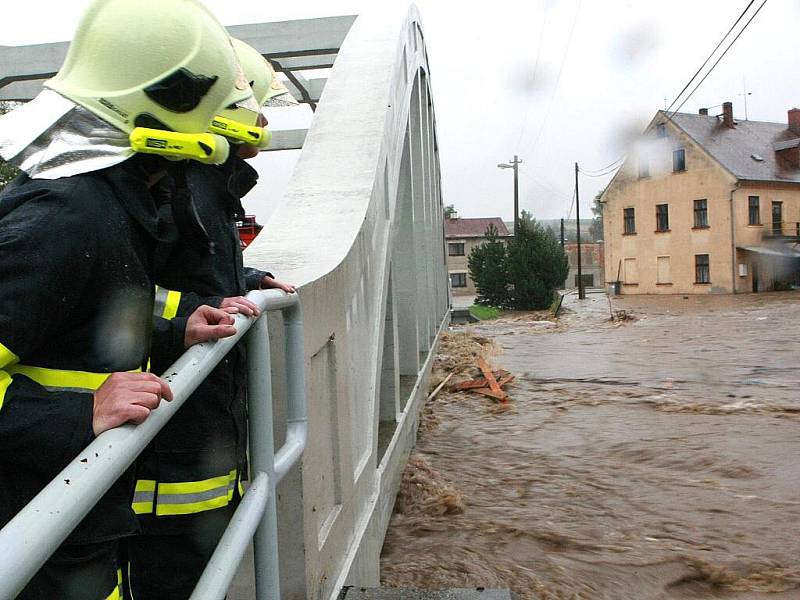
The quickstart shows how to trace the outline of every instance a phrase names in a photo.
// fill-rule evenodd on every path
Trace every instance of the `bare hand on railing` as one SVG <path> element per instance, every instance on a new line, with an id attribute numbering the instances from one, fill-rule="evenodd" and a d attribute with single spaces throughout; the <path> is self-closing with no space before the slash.
<path id="1" fill-rule="evenodd" d="M 146 420 L 152 410 L 157 408 L 162 398 L 169 401 L 173 398 L 172 393 L 167 383 L 152 373 L 134 373 L 118 372 L 112 374 L 94 393 L 93 420 L 92 424 L 95 435 L 128 422 L 138 424 Z"/>
<path id="2" fill-rule="evenodd" d="M 232 312 L 227 309 L 236 309 L 233 312 L 249 316 L 258 316 L 260 311 L 257 305 L 243 296 L 232 297 L 224 298 L 220 305 L 220 309 L 225 309 L 229 312 Z"/>
<path id="3" fill-rule="evenodd" d="M 184 341 L 185 348 L 200 343 L 227 337 L 234 335 L 236 331 L 233 315 L 223 309 L 219 309 L 206 305 L 201 305 L 187 319 Z"/>
<path id="4" fill-rule="evenodd" d="M 296 287 L 292 284 L 288 284 L 277 280 L 273 278 L 268 275 L 265 275 L 262 280 L 261 287 L 263 289 L 279 289 L 287 293 L 296 293 Z"/>

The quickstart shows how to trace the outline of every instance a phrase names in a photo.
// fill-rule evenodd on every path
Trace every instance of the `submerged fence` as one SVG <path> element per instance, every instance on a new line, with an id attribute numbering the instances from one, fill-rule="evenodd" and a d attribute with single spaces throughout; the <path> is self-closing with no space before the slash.
<path id="1" fill-rule="evenodd" d="M 0 599 L 14 598 L 115 481 L 131 464 L 204 379 L 244 335 L 248 351 L 248 387 L 251 483 L 192 596 L 192 600 L 223 599 L 250 540 L 255 539 L 256 600 L 277 600 L 280 596 L 275 488 L 278 482 L 301 457 L 305 447 L 307 432 L 302 316 L 298 296 L 275 291 L 256 291 L 248 295 L 263 311 L 258 319 L 236 315 L 236 336 L 192 347 L 168 369 L 166 378 L 174 395 L 173 402 L 164 402 L 140 425 L 128 424 L 102 433 L 0 531 Z M 278 452 L 274 453 L 273 408 L 268 311 L 283 312 L 285 348 L 287 438 Z"/>

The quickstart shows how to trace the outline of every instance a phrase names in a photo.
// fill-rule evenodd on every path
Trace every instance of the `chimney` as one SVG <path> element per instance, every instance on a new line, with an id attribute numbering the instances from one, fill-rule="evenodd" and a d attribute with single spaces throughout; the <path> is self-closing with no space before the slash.
<path id="1" fill-rule="evenodd" d="M 735 128 L 733 114 L 732 102 L 724 102 L 722 106 L 723 106 L 723 125 L 731 129 Z"/>
<path id="2" fill-rule="evenodd" d="M 702 115 L 708 115 L 708 109 L 706 108 L 700 108 L 699 110 L 699 114 Z"/>
<path id="3" fill-rule="evenodd" d="M 800 136 L 800 109 L 797 108 L 793 108 L 788 111 L 788 129 L 794 133 Z"/>

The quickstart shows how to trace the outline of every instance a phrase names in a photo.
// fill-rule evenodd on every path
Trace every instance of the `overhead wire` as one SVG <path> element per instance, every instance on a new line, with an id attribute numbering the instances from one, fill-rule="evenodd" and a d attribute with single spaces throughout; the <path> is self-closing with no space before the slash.
<path id="1" fill-rule="evenodd" d="M 690 86 L 695 79 L 728 37 L 747 12 L 752 5 L 754 4 L 755 0 L 750 0 L 749 2 L 740 15 L 701 65 L 688 81 L 683 88 L 673 100 L 664 112 L 669 112 L 681 96 Z"/>
<path id="2" fill-rule="evenodd" d="M 740 30 L 723 52 L 707 72 L 678 107 L 673 111 L 672 116 L 676 114 L 693 95 L 723 58 L 747 28 L 768 1 L 769 0 L 764 0 Z"/>
<path id="3" fill-rule="evenodd" d="M 549 100 L 547 109 L 544 117 L 540 124 L 533 146 L 532 153 L 537 147 L 545 126 L 549 119 L 549 115 L 558 90 L 563 70 L 571 45 L 581 8 L 582 0 L 578 0 L 577 7 L 560 65 L 553 90 Z"/>
<path id="4" fill-rule="evenodd" d="M 743 10 L 722 38 L 670 104 L 663 112 L 668 113 L 694 81 L 742 20 L 756 0 L 750 0 Z M 761 10 L 768 0 L 764 0 L 750 17 L 710 68 L 676 109 L 672 113 L 666 115 L 669 120 L 683 107 L 719 63 Z M 625 155 L 601 169 L 593 170 L 579 169 L 581 173 L 589 177 L 604 177 L 620 167 L 625 158 Z"/>
<path id="5" fill-rule="evenodd" d="M 548 11 L 547 11 L 546 0 L 542 0 L 542 9 L 543 15 L 536 57 L 531 82 L 531 87 L 535 86 L 537 72 L 542 51 L 543 44 Z M 527 125 L 529 120 L 533 105 L 533 103 L 530 103 L 526 112 L 516 145 L 516 152 L 519 153 L 519 147 L 524 134 L 527 129 Z"/>

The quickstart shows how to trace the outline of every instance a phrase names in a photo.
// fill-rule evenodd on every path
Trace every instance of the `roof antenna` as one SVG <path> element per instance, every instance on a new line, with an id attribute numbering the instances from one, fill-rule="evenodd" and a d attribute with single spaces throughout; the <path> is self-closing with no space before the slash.
<path id="1" fill-rule="evenodd" d="M 743 93 L 739 94 L 738 95 L 743 97 L 744 101 L 745 120 L 748 120 L 747 103 L 747 97 L 753 94 L 747 91 L 745 78 L 743 75 Z"/>

